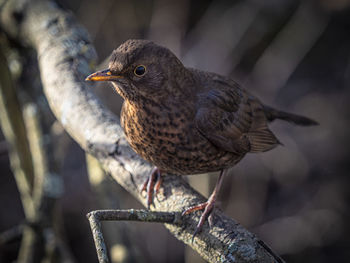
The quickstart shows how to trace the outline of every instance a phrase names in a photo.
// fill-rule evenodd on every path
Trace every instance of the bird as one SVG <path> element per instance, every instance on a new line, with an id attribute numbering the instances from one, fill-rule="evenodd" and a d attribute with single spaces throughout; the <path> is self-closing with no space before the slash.
<path id="1" fill-rule="evenodd" d="M 195 230 L 193 237 L 200 232 L 205 222 L 212 212 L 227 169 L 234 166 L 248 153 L 259 153 L 271 150 L 281 143 L 267 125 L 277 119 L 283 120 L 298 125 L 306 126 L 317 125 L 316 121 L 306 117 L 282 111 L 266 105 L 232 79 L 218 74 L 187 67 L 167 48 L 148 40 L 129 39 L 112 52 L 108 68 L 104 70 L 95 72 L 87 77 L 85 81 L 106 81 L 111 82 L 115 90 L 124 100 L 121 111 L 120 119 L 126 138 L 132 149 L 144 159 L 153 164 L 154 168 L 140 191 L 147 190 L 147 206 L 150 207 L 153 197 L 158 191 L 162 181 L 162 176 L 168 174 L 182 175 L 199 174 L 216 171 L 221 171 L 213 191 L 206 202 L 185 209 L 182 214 L 186 215 L 199 210 L 203 211 Z"/>

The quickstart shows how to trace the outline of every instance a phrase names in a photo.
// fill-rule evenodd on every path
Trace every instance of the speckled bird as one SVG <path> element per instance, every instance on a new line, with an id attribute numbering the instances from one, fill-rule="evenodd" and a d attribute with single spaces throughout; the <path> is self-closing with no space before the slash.
<path id="1" fill-rule="evenodd" d="M 314 121 L 305 117 L 281 111 L 265 105 L 257 98 L 242 88 L 232 79 L 213 73 L 185 67 L 177 57 L 168 49 L 146 40 L 128 40 L 113 51 L 108 69 L 91 74 L 85 80 L 92 81 L 110 81 L 116 90 L 124 100 L 121 112 L 121 123 L 130 146 L 146 160 L 156 166 L 142 189 L 147 189 L 147 204 L 151 205 L 153 193 L 159 189 L 162 174 L 174 174 L 178 175 L 197 174 L 215 171 L 221 171 L 216 185 L 213 192 L 207 202 L 186 209 L 183 214 L 187 214 L 197 210 L 204 210 L 196 229 L 194 235 L 198 233 L 213 209 L 219 189 L 222 183 L 224 171 L 238 163 L 247 153 L 256 153 L 268 151 L 276 147 L 280 142 L 268 127 L 268 123 L 276 119 L 281 119 L 295 124 L 307 126 L 318 124 Z"/>

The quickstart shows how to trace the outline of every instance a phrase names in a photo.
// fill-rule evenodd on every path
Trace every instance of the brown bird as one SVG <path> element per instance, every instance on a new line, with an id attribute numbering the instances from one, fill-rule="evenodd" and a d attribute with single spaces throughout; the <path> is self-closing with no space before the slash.
<path id="1" fill-rule="evenodd" d="M 314 121 L 305 117 L 277 110 L 265 105 L 247 91 L 243 89 L 232 79 L 216 74 L 185 67 L 175 55 L 168 49 L 146 40 L 128 40 L 113 51 L 108 69 L 91 74 L 85 80 L 92 81 L 111 81 L 115 89 L 124 99 L 121 115 L 121 123 L 130 146 L 142 157 L 156 166 L 143 188 L 144 191 L 147 185 L 147 201 L 149 207 L 152 201 L 153 191 L 157 192 L 160 185 L 161 173 L 168 173 L 180 175 L 193 174 L 215 171 L 221 171 L 215 188 L 207 202 L 186 209 L 183 214 L 187 214 L 197 210 L 204 210 L 194 234 L 198 233 L 213 209 L 216 198 L 222 182 L 225 169 L 233 166 L 237 163 L 249 152 L 255 153 L 269 151 L 281 143 L 268 128 L 268 123 L 276 119 L 281 119 L 295 124 L 307 126 L 318 124 Z"/>

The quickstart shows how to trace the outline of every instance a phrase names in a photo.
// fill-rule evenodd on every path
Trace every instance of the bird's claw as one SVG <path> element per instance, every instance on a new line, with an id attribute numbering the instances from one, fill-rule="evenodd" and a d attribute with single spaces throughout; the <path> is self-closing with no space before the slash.
<path id="1" fill-rule="evenodd" d="M 205 222 L 211 214 L 213 210 L 215 202 L 215 200 L 210 198 L 209 199 L 207 202 L 199 204 L 200 205 L 193 206 L 185 210 L 182 214 L 183 216 L 196 211 L 203 210 L 204 210 L 197 225 L 192 237 L 192 244 L 196 235 L 201 232 L 203 226 Z"/>
<path id="2" fill-rule="evenodd" d="M 189 214 L 193 212 L 205 209 L 205 206 L 206 208 L 208 202 L 205 202 L 194 206 L 192 206 L 186 209 L 182 214 L 182 216 Z"/>
<path id="3" fill-rule="evenodd" d="M 153 196 L 153 194 L 157 194 L 159 191 L 162 182 L 161 173 L 160 171 L 156 166 L 152 171 L 149 176 L 146 180 L 142 186 L 141 190 L 141 194 L 144 191 L 148 192 L 147 193 L 147 208 L 150 209 L 150 205 L 152 204 Z"/>

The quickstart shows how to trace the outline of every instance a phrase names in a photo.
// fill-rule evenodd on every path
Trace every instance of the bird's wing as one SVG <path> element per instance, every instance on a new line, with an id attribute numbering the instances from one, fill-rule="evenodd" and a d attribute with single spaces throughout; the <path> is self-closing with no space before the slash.
<path id="1" fill-rule="evenodd" d="M 259 100 L 249 94 L 238 86 L 238 84 L 232 81 L 219 78 L 217 79 L 214 78 L 212 88 L 202 93 L 199 98 L 198 108 L 195 119 L 196 126 L 203 135 L 216 146 L 224 150 L 240 154 L 251 152 L 261 152 L 269 150 L 280 144 L 278 140 L 272 132 L 268 129 L 266 117 L 262 105 Z"/>

